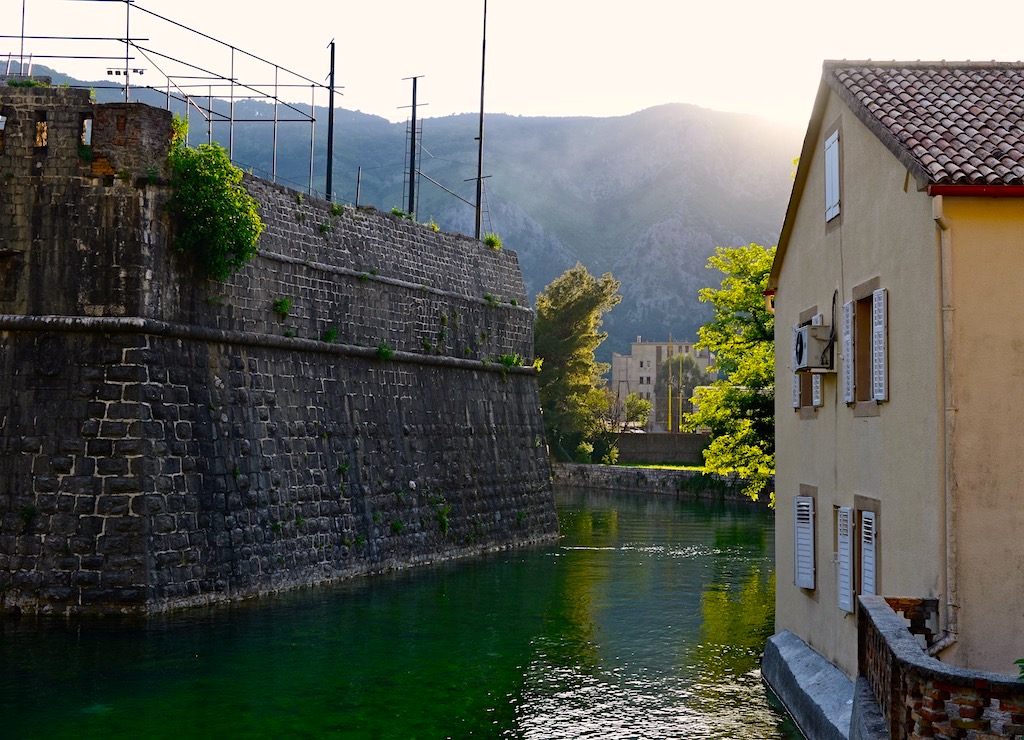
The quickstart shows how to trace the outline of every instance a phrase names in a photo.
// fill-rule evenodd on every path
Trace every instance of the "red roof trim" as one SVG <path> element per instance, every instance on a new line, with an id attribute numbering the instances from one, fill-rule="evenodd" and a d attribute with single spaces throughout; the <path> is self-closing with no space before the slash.
<path id="1" fill-rule="evenodd" d="M 935 196 L 992 197 L 1024 197 L 1024 186 L 993 185 L 967 185 L 933 184 L 928 186 L 927 191 L 929 196 Z"/>

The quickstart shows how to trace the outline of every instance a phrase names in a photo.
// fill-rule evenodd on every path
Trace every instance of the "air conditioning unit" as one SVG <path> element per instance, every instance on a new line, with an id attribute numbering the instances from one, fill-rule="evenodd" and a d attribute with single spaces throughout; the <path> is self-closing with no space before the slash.
<path id="1" fill-rule="evenodd" d="M 803 372 L 829 372 L 833 370 L 834 342 L 831 341 L 831 328 L 823 325 L 805 325 L 795 328 L 794 335 L 792 366 L 794 371 Z"/>

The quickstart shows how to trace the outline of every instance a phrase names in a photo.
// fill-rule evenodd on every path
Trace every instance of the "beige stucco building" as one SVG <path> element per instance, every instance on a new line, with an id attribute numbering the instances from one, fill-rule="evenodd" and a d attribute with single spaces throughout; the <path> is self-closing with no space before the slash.
<path id="1" fill-rule="evenodd" d="M 851 677 L 857 675 L 857 595 L 936 598 L 928 651 L 942 661 L 965 668 L 1016 674 L 1015 659 L 1024 658 L 1024 443 L 1024 322 L 1019 315 L 1024 294 L 1024 68 L 1023 64 L 825 62 L 769 284 L 776 310 L 777 556 L 776 629 L 790 631 Z"/>
<path id="2" fill-rule="evenodd" d="M 667 407 L 667 396 L 659 397 L 655 390 L 658 369 L 667 358 L 692 357 L 701 371 L 705 374 L 713 359 L 708 349 L 696 349 L 691 341 L 673 341 L 667 342 L 645 341 L 640 335 L 632 345 L 630 354 L 612 353 L 610 389 L 620 404 L 630 393 L 638 393 L 642 399 L 650 401 L 652 406 L 647 429 L 651 431 L 667 431 Z M 676 381 L 673 386 L 673 431 L 678 431 L 680 403 L 684 412 L 689 409 L 689 401 L 694 389 L 690 387 L 681 387 Z"/>

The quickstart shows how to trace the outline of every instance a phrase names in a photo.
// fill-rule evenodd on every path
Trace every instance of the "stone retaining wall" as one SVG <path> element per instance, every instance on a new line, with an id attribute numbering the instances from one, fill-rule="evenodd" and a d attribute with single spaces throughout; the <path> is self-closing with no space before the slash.
<path id="1" fill-rule="evenodd" d="M 552 467 L 554 485 L 570 487 L 633 491 L 642 493 L 665 494 L 681 494 L 694 498 L 751 502 L 750 498 L 742 492 L 743 482 L 714 475 L 707 475 L 698 471 L 566 463 L 554 463 Z M 768 494 L 762 494 L 756 503 L 767 507 L 769 499 Z"/>
<path id="2" fill-rule="evenodd" d="M 256 260 L 223 284 L 200 278 L 188 257 L 174 250 L 167 183 L 155 165 L 165 156 L 169 117 L 144 105 L 92 106 L 75 91 L 0 88 L 8 140 L 0 164 L 0 395 L 0 607 L 63 612 L 151 611 L 256 595 L 269 591 L 549 539 L 558 533 L 532 361 L 532 320 L 515 254 L 371 210 L 345 210 L 252 177 L 244 179 L 267 225 Z M 23 144 L 41 109 L 47 112 L 50 153 L 40 169 L 24 160 L 40 154 Z M 94 114 L 92 149 L 67 146 L 90 111 Z M 116 177 L 94 170 L 94 162 L 118 163 Z M 132 157 L 120 150 L 147 141 Z"/>

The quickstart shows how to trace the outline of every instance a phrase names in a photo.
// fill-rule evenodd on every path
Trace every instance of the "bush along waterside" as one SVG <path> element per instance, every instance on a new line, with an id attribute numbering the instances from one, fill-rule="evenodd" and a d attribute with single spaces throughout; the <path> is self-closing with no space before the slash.
<path id="1" fill-rule="evenodd" d="M 177 117 L 174 122 L 174 137 L 168 161 L 172 173 L 172 188 L 171 207 L 177 222 L 176 250 L 194 255 L 206 276 L 222 281 L 245 265 L 256 254 L 258 240 L 264 225 L 258 214 L 258 204 L 241 185 L 243 172 L 231 163 L 226 151 L 217 144 L 203 144 L 194 149 L 185 145 L 186 123 Z"/>

